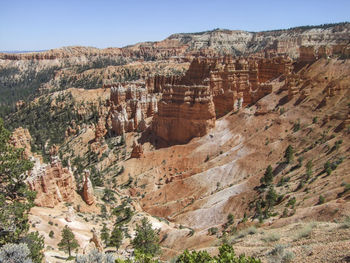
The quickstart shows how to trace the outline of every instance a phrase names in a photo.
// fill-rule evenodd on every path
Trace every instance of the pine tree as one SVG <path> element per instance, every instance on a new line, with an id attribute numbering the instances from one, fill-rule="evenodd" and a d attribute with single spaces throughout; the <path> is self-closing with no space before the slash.
<path id="1" fill-rule="evenodd" d="M 290 145 L 289 145 L 286 150 L 285 153 L 284 158 L 285 156 L 285 161 L 288 165 L 289 164 L 293 161 L 294 157 L 294 150 L 292 146 Z"/>
<path id="2" fill-rule="evenodd" d="M 108 247 L 110 237 L 109 230 L 106 225 L 104 222 L 103 227 L 101 230 L 101 238 L 103 241 L 106 247 L 107 245 Z"/>
<path id="3" fill-rule="evenodd" d="M 313 167 L 312 162 L 313 161 L 309 160 L 306 165 L 306 172 L 307 180 L 311 177 L 312 173 L 312 165 Z"/>
<path id="4" fill-rule="evenodd" d="M 267 207 L 270 208 L 275 205 L 275 204 L 277 200 L 278 196 L 276 192 L 273 187 L 274 186 L 270 186 L 269 190 L 266 196 Z"/>
<path id="5" fill-rule="evenodd" d="M 39 232 L 31 232 L 25 237 L 21 240 L 21 243 L 25 243 L 28 247 L 30 251 L 30 255 L 34 263 L 41 263 L 44 257 L 43 251 L 44 247 L 44 237 L 41 235 L 39 235 Z"/>
<path id="6" fill-rule="evenodd" d="M 58 244 L 59 249 L 64 251 L 68 251 L 69 257 L 71 257 L 71 251 L 79 246 L 79 245 L 76 239 L 75 238 L 74 234 L 70 228 L 66 225 L 62 231 L 62 238 L 60 242 Z"/>
<path id="7" fill-rule="evenodd" d="M 234 222 L 234 217 L 232 213 L 230 213 L 227 217 L 227 225 L 232 225 Z"/>
<path id="8" fill-rule="evenodd" d="M 18 243 L 20 239 L 25 237 L 29 229 L 28 218 L 28 213 L 30 209 L 34 204 L 35 192 L 29 191 L 24 181 L 25 177 L 25 172 L 32 168 L 33 164 L 25 158 L 23 149 L 15 148 L 10 142 L 10 133 L 4 126 L 2 119 L 0 119 L 0 199 L 0 246 L 1 246 L 7 243 Z"/>
<path id="9" fill-rule="evenodd" d="M 159 239 L 158 235 L 156 231 L 152 229 L 152 225 L 151 224 L 147 219 L 148 218 L 143 218 L 141 222 L 141 225 L 137 225 L 135 238 L 131 242 L 134 248 L 134 249 L 143 254 L 154 256 L 158 254 L 160 250 L 159 243 Z"/>
<path id="10" fill-rule="evenodd" d="M 269 165 L 266 170 L 263 177 L 261 178 L 260 182 L 263 184 L 270 185 L 272 183 L 273 179 L 273 171 L 271 165 Z"/>
<path id="11" fill-rule="evenodd" d="M 110 245 L 116 247 L 117 251 L 119 249 L 122 243 L 124 237 L 123 232 L 121 228 L 117 226 L 116 225 L 112 232 L 110 238 Z"/>

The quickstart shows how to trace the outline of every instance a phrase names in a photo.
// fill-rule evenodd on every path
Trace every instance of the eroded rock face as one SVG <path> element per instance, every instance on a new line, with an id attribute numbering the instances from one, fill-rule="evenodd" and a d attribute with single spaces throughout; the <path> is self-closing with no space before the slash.
<path id="1" fill-rule="evenodd" d="M 90 243 L 91 241 L 95 246 L 96 249 L 101 252 L 103 251 L 103 248 L 102 243 L 95 229 L 92 229 L 91 231 L 93 235 L 94 236 L 90 239 Z"/>
<path id="2" fill-rule="evenodd" d="M 26 181 L 29 186 L 30 190 L 38 192 L 35 201 L 35 205 L 43 207 L 54 207 L 61 202 L 67 202 L 73 200 L 76 189 L 76 183 L 73 175 L 68 168 L 63 168 L 61 162 L 58 157 L 53 157 L 50 165 L 40 164 L 39 160 L 35 163 L 34 167 Z"/>
<path id="3" fill-rule="evenodd" d="M 74 221 L 75 217 L 75 215 L 74 208 L 71 206 L 69 206 L 67 211 L 66 214 L 65 219 L 67 222 L 71 222 Z"/>
<path id="4" fill-rule="evenodd" d="M 316 51 L 314 46 L 301 46 L 299 49 L 300 55 L 299 60 L 303 62 L 312 62 L 316 60 L 317 58 L 317 56 Z"/>
<path id="5" fill-rule="evenodd" d="M 133 84 L 124 86 L 120 85 L 111 87 L 111 109 L 112 129 L 116 135 L 121 135 L 126 132 L 138 131 L 142 132 L 147 128 L 146 125 L 145 118 L 153 116 L 158 110 L 158 100 L 157 95 L 148 93 L 147 89 L 143 87 L 138 87 Z"/>
<path id="6" fill-rule="evenodd" d="M 95 201 L 93 187 L 89 177 L 90 177 L 90 172 L 87 170 L 84 171 L 83 186 L 83 198 L 85 202 L 89 205 L 92 205 Z"/>
<path id="7" fill-rule="evenodd" d="M 103 119 L 99 119 L 99 120 L 95 128 L 95 140 L 97 141 L 103 139 L 107 132 L 107 130 L 105 126 L 105 121 L 104 123 Z"/>
<path id="8" fill-rule="evenodd" d="M 142 157 L 143 153 L 143 149 L 141 144 L 138 143 L 136 139 L 135 139 L 133 143 L 133 148 L 131 154 L 131 158 L 138 158 Z"/>
<path id="9" fill-rule="evenodd" d="M 25 157 L 28 158 L 32 155 L 30 141 L 31 143 L 31 136 L 28 130 L 21 127 L 20 127 L 13 131 L 11 138 L 11 141 L 10 141 L 13 146 L 17 148 L 23 148 Z"/>
<path id="10" fill-rule="evenodd" d="M 162 100 L 158 104 L 158 114 L 154 117 L 152 128 L 155 134 L 168 142 L 175 143 L 184 143 L 195 137 L 201 136 L 205 135 L 210 128 L 214 127 L 215 121 L 213 118 L 222 116 L 233 110 L 237 110 L 250 104 L 255 103 L 260 99 L 272 92 L 272 85 L 266 83 L 280 76 L 290 74 L 292 66 L 290 59 L 283 57 L 278 57 L 267 59 L 256 58 L 244 59 L 234 59 L 230 56 L 226 56 L 221 58 L 198 58 L 194 59 L 184 77 L 171 84 L 164 84 Z"/>
<path id="11" fill-rule="evenodd" d="M 334 55 L 343 57 L 344 58 L 349 58 L 350 54 L 350 46 L 347 42 L 343 44 L 339 43 L 340 44 L 318 45 L 299 46 L 299 61 L 304 62 L 310 63 L 315 61 L 320 58 L 327 58 Z"/>
<path id="12" fill-rule="evenodd" d="M 214 127 L 216 118 L 213 100 L 209 86 L 205 86 L 167 85 L 164 90 L 162 99 L 159 104 L 158 114 L 154 117 L 152 129 L 157 136 L 170 143 L 185 143 L 195 137 L 199 137 L 205 135 L 209 129 Z"/>

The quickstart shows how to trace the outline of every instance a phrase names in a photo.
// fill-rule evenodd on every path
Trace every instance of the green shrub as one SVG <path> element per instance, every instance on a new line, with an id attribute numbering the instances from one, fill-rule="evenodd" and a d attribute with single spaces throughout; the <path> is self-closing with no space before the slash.
<path id="1" fill-rule="evenodd" d="M 279 233 L 275 232 L 272 232 L 265 234 L 263 238 L 262 236 L 262 240 L 265 242 L 275 242 L 279 240 L 280 238 L 280 237 Z"/>
<path id="2" fill-rule="evenodd" d="M 312 230 L 314 226 L 314 224 L 310 223 L 306 225 L 301 229 L 297 232 L 297 240 L 303 238 L 307 238 L 311 236 Z"/>
<path id="3" fill-rule="evenodd" d="M 301 125 L 300 124 L 300 120 L 298 120 L 298 121 L 294 123 L 293 128 L 293 132 L 296 132 L 300 130 Z"/>
<path id="4" fill-rule="evenodd" d="M 178 263 L 231 263 L 229 262 L 236 263 L 261 263 L 261 260 L 253 257 L 248 257 L 244 255 L 236 256 L 233 247 L 227 244 L 223 244 L 219 249 L 219 254 L 213 257 L 209 255 L 208 251 L 194 251 L 190 252 L 186 250 L 180 255 L 177 258 L 175 262 Z"/>
<path id="5" fill-rule="evenodd" d="M 325 197 L 321 195 L 319 197 L 318 203 L 319 205 L 324 203 L 325 201 Z"/>
<path id="6" fill-rule="evenodd" d="M 218 228 L 216 227 L 212 227 L 208 229 L 208 234 L 210 235 L 214 235 L 218 233 Z"/>
<path id="7" fill-rule="evenodd" d="M 284 157 L 285 157 L 285 161 L 288 165 L 289 164 L 293 161 L 294 157 L 294 149 L 290 144 L 286 149 Z"/>
<path id="8" fill-rule="evenodd" d="M 293 209 L 296 203 L 296 199 L 297 198 L 293 197 L 289 199 L 287 205 L 286 203 L 287 208 L 289 206 L 291 206 Z"/>
<path id="9" fill-rule="evenodd" d="M 270 251 L 268 255 L 269 261 L 270 262 L 276 262 L 287 263 L 292 262 L 292 261 L 294 257 L 294 253 L 290 251 L 286 250 L 284 245 L 279 245 L 278 243 L 272 251 Z"/>
<path id="10" fill-rule="evenodd" d="M 345 229 L 349 229 L 350 227 L 350 216 L 346 217 L 340 227 L 340 228 Z"/>

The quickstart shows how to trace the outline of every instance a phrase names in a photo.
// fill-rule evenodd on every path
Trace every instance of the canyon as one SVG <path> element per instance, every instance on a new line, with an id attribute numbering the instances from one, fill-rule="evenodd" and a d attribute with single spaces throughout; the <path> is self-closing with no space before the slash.
<path id="1" fill-rule="evenodd" d="M 64 253 L 58 250 L 60 232 L 65 225 L 71 228 L 79 243 L 78 253 L 85 253 L 94 248 L 125 258 L 130 251 L 132 238 L 141 219 L 146 216 L 159 235 L 162 253 L 160 259 L 169 262 L 186 249 L 207 250 L 211 254 L 217 253 L 219 244 L 227 242 L 232 245 L 237 253 L 261 258 L 263 262 L 271 262 L 271 252 L 278 244 L 294 254 L 293 262 L 347 262 L 350 231 L 345 222 L 350 215 L 349 167 L 350 83 L 350 23 L 342 23 L 328 26 L 259 32 L 249 32 L 217 29 L 212 31 L 174 34 L 162 41 L 142 43 L 122 48 L 97 49 L 86 47 L 69 47 L 37 53 L 15 54 L 0 54 L 1 85 L 13 84 L 12 88 L 22 88 L 23 93 L 10 104 L 13 110 L 5 114 L 5 122 L 12 130 L 11 144 L 18 148 L 24 148 L 24 156 L 33 161 L 34 167 L 27 175 L 26 182 L 29 188 L 37 192 L 35 203 L 29 214 L 30 230 L 39 232 L 45 239 L 45 257 L 48 262 L 64 262 Z M 111 230 L 121 221 L 126 234 L 119 250 L 101 243 L 100 236 L 104 226 Z M 42 83 L 35 83 L 35 97 L 28 97 L 22 82 L 30 69 L 36 77 L 45 71 Z M 273 175 L 270 183 L 264 181 L 269 165 Z M 291 161 L 286 160 L 288 147 L 293 148 Z M 271 192 L 275 198 L 271 206 L 268 199 Z M 307 235 L 302 236 L 305 227 L 309 227 Z M 48 236 L 51 229 L 55 238 Z"/>

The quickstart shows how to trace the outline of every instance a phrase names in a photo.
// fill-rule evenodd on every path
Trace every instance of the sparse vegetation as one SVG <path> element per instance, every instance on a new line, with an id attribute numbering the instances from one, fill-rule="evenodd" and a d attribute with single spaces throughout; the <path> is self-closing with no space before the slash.
<path id="1" fill-rule="evenodd" d="M 312 230 L 315 226 L 315 224 L 311 223 L 309 223 L 305 225 L 297 232 L 296 240 L 303 238 L 307 238 L 311 236 Z"/>
<path id="2" fill-rule="evenodd" d="M 340 227 L 340 228 L 345 229 L 349 229 L 350 227 L 350 216 L 346 217 Z"/>
<path id="3" fill-rule="evenodd" d="M 293 128 L 293 132 L 296 132 L 300 130 L 301 125 L 300 124 L 300 120 L 298 120 L 294 123 Z"/>
<path id="4" fill-rule="evenodd" d="M 280 238 L 280 234 L 279 234 L 276 232 L 271 232 L 266 234 L 262 237 L 262 240 L 265 242 L 275 242 L 279 240 Z"/>
<path id="5" fill-rule="evenodd" d="M 325 197 L 321 195 L 319 196 L 318 205 L 319 205 L 324 203 L 325 201 Z"/>
<path id="6" fill-rule="evenodd" d="M 273 250 L 269 252 L 269 256 L 268 258 L 270 263 L 287 263 L 292 262 L 292 261 L 294 257 L 294 253 L 285 249 L 286 247 L 283 245 L 278 244 L 278 245 L 275 246 Z"/>
<path id="7" fill-rule="evenodd" d="M 216 235 L 218 232 L 218 228 L 216 227 L 212 227 L 208 229 L 208 234 L 211 235 Z"/>

